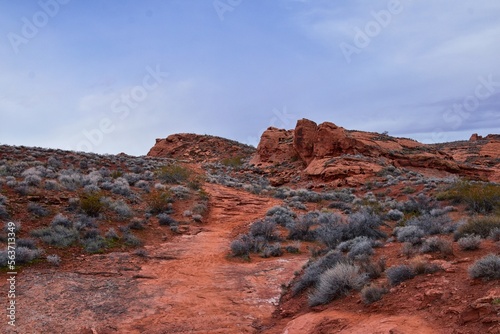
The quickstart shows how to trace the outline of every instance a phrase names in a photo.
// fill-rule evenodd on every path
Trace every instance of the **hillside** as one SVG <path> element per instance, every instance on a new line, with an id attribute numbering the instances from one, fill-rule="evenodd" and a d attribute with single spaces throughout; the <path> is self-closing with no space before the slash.
<path id="1" fill-rule="evenodd" d="M 257 149 L 219 137 L 180 133 L 158 140 L 147 156 L 103 155 L 28 147 L 0 146 L 0 221 L 4 227 L 0 234 L 2 272 L 16 270 L 16 327 L 5 325 L 5 333 L 417 333 L 500 333 L 500 187 L 498 183 L 500 156 L 498 135 L 474 136 L 470 141 L 425 145 L 412 140 L 375 133 L 347 130 L 332 123 L 319 124 L 301 119 L 293 130 L 270 128 L 264 132 Z M 16 235 L 16 266 L 7 271 L 9 233 Z M 7 293 L 11 284 L 3 279 L 0 288 Z"/>

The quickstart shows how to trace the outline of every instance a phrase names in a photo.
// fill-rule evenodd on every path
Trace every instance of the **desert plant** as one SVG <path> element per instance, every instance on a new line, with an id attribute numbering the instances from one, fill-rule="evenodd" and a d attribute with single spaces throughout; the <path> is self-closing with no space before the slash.
<path id="1" fill-rule="evenodd" d="M 105 205 L 101 202 L 102 194 L 101 190 L 96 192 L 85 192 L 79 195 L 79 201 L 80 207 L 83 212 L 89 216 L 94 217 L 98 217 L 103 210 Z"/>
<path id="2" fill-rule="evenodd" d="M 15 254 L 16 260 L 16 264 L 19 264 L 28 263 L 38 258 L 39 258 L 42 253 L 39 249 L 34 249 L 22 246 L 18 246 L 17 245 Z"/>
<path id="3" fill-rule="evenodd" d="M 132 210 L 124 201 L 120 200 L 117 201 L 113 202 L 112 202 L 111 206 L 110 206 L 113 211 L 117 213 L 119 219 L 123 220 L 129 218 L 133 215 L 133 211 Z"/>
<path id="4" fill-rule="evenodd" d="M 396 227 L 394 231 L 398 241 L 403 242 L 408 242 L 415 245 L 420 243 L 425 234 L 423 230 L 416 226 L 404 226 L 402 227 Z"/>
<path id="5" fill-rule="evenodd" d="M 473 212 L 478 213 L 490 213 L 496 210 L 500 207 L 500 185 L 491 183 L 485 183 L 460 181 L 453 184 L 448 190 L 438 194 L 438 199 L 451 199 L 458 203 L 466 203 L 468 209 Z"/>
<path id="6" fill-rule="evenodd" d="M 275 206 L 273 207 L 267 211 L 266 215 L 272 217 L 277 224 L 281 226 L 285 227 L 293 223 L 295 218 L 296 218 L 296 214 L 287 207 L 283 206 Z"/>
<path id="7" fill-rule="evenodd" d="M 500 227 L 496 227 L 498 228 L 494 228 L 490 231 L 489 238 L 493 240 L 494 241 L 500 241 Z"/>
<path id="8" fill-rule="evenodd" d="M 337 298 L 348 294 L 353 289 L 359 290 L 364 286 L 368 279 L 367 275 L 360 272 L 360 268 L 357 266 L 350 263 L 338 263 L 337 265 L 321 274 L 317 287 L 313 293 L 309 297 L 309 302 L 310 306 L 315 306 L 328 303 Z"/>
<path id="9" fill-rule="evenodd" d="M 119 238 L 120 238 L 118 234 L 114 228 L 109 228 L 109 229 L 105 234 L 105 238 L 114 241 L 119 240 Z"/>
<path id="10" fill-rule="evenodd" d="M 130 232 L 124 233 L 123 240 L 127 246 L 138 247 L 143 245 L 143 242 L 136 236 L 132 233 Z"/>
<path id="11" fill-rule="evenodd" d="M 280 243 L 276 243 L 272 245 L 267 245 L 264 249 L 261 254 L 261 257 L 265 258 L 274 257 L 278 257 L 283 255 L 283 251 Z"/>
<path id="12" fill-rule="evenodd" d="M 155 190 L 145 196 L 145 200 L 149 207 L 149 211 L 153 214 L 165 213 L 171 211 L 171 204 L 173 200 L 169 191 L 163 191 L 154 189 Z"/>
<path id="13" fill-rule="evenodd" d="M 165 226 L 177 226 L 178 224 L 178 222 L 173 218 L 167 214 L 165 213 L 163 213 L 158 215 L 157 216 L 159 224 L 160 225 Z"/>
<path id="14" fill-rule="evenodd" d="M 175 163 L 167 166 L 162 167 L 157 173 L 157 177 L 162 181 L 166 183 L 180 183 L 188 180 L 188 179 L 192 173 L 191 170 L 179 164 Z"/>
<path id="15" fill-rule="evenodd" d="M 490 254 L 476 261 L 468 270 L 470 277 L 475 278 L 482 278 L 486 280 L 500 279 L 500 256 L 492 254 Z"/>
<path id="16" fill-rule="evenodd" d="M 0 204 L 0 219 L 8 219 L 10 216 L 8 212 L 6 207 L 2 204 Z"/>
<path id="17" fill-rule="evenodd" d="M 393 266 L 389 268 L 385 272 L 390 284 L 394 286 L 394 285 L 398 285 L 402 282 L 411 279 L 416 276 L 413 270 L 410 266 L 406 265 L 396 265 L 398 266 Z"/>
<path id="18" fill-rule="evenodd" d="M 314 230 L 312 230 L 312 227 L 317 224 L 316 217 L 310 214 L 305 215 L 301 216 L 296 220 L 291 220 L 291 222 L 287 223 L 286 228 L 288 229 L 289 233 L 287 237 L 288 239 L 293 240 L 313 241 L 316 236 Z"/>
<path id="19" fill-rule="evenodd" d="M 276 233 L 276 223 L 272 220 L 268 218 L 264 218 L 266 219 L 256 221 L 251 225 L 250 229 L 250 233 L 253 237 L 257 237 L 260 236 L 269 241 L 276 240 L 278 237 Z"/>
<path id="20" fill-rule="evenodd" d="M 451 242 L 447 241 L 436 236 L 435 237 L 431 237 L 425 240 L 424 241 L 420 249 L 420 252 L 425 253 L 429 253 L 438 252 L 444 255 L 449 255 L 453 254 L 453 250 Z"/>
<path id="21" fill-rule="evenodd" d="M 114 180 L 111 190 L 113 193 L 125 196 L 129 196 L 131 193 L 130 187 L 128 182 L 125 178 L 121 177 L 119 177 Z"/>
<path id="22" fill-rule="evenodd" d="M 366 304 L 371 304 L 379 300 L 383 297 L 383 295 L 387 293 L 387 289 L 385 288 L 374 285 L 369 285 L 371 286 L 365 286 L 361 291 L 361 297 L 362 301 Z"/>
<path id="23" fill-rule="evenodd" d="M 128 228 L 132 230 L 142 230 L 146 227 L 144 227 L 145 221 L 141 219 L 137 218 L 132 218 L 129 224 L 128 223 Z"/>
<path id="24" fill-rule="evenodd" d="M 292 287 L 292 292 L 294 296 L 306 289 L 316 284 L 321 274 L 327 270 L 333 267 L 340 262 L 345 262 L 347 261 L 340 251 L 332 250 L 322 257 L 315 261 L 309 263 L 309 265 L 305 268 L 304 273 L 301 277 Z"/>
<path id="25" fill-rule="evenodd" d="M 447 215 L 433 216 L 427 213 L 425 213 L 417 217 L 413 217 L 406 222 L 406 226 L 416 226 L 422 230 L 425 235 L 433 235 L 453 232 L 455 227 L 452 223 L 451 218 Z"/>
<path id="26" fill-rule="evenodd" d="M 394 221 L 398 221 L 402 219 L 404 217 L 404 213 L 396 209 L 391 209 L 387 214 L 387 218 Z"/>
<path id="27" fill-rule="evenodd" d="M 474 250 L 479 249 L 481 242 L 481 237 L 476 235 L 471 235 L 460 238 L 458 241 L 459 248 L 466 251 L 469 250 Z"/>
<path id="28" fill-rule="evenodd" d="M 416 275 L 423 274 L 431 274 L 444 269 L 439 265 L 434 263 L 429 263 L 425 257 L 419 255 L 414 258 L 410 260 L 410 265 Z"/>
<path id="29" fill-rule="evenodd" d="M 58 247 L 66 247 L 72 245 L 77 239 L 78 241 L 79 234 L 77 230 L 71 227 L 66 227 L 62 225 L 55 225 L 49 228 L 44 228 L 31 231 L 32 236 L 40 238 L 44 243 Z"/>
<path id="30" fill-rule="evenodd" d="M 60 257 L 58 255 L 54 254 L 50 255 L 49 254 L 46 258 L 49 263 L 54 266 L 59 266 L 61 261 Z"/>
<path id="31" fill-rule="evenodd" d="M 232 255 L 236 257 L 248 257 L 250 253 L 250 249 L 251 247 L 247 240 L 243 237 L 241 237 L 231 242 L 230 247 Z"/>
<path id="32" fill-rule="evenodd" d="M 460 225 L 455 233 L 455 239 L 457 240 L 462 237 L 466 235 L 478 235 L 483 238 L 487 238 L 490 234 L 492 230 L 496 228 L 500 228 L 500 216 L 486 216 L 482 217 L 477 217 L 469 219 L 465 224 Z"/>

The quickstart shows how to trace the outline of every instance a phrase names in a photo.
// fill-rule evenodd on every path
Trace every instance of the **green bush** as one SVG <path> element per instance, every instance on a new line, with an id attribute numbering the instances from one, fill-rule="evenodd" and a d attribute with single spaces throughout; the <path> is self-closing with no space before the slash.
<path id="1" fill-rule="evenodd" d="M 162 181 L 166 183 L 172 183 L 177 184 L 188 180 L 192 172 L 191 170 L 179 164 L 175 163 L 170 165 L 162 167 L 157 173 L 157 177 Z"/>
<path id="2" fill-rule="evenodd" d="M 362 289 L 361 292 L 361 297 L 362 301 L 366 304 L 371 304 L 381 299 L 384 294 L 387 293 L 387 289 L 386 289 L 382 287 L 371 285 L 372 286 L 367 286 Z"/>
<path id="3" fill-rule="evenodd" d="M 483 217 L 476 217 L 471 219 L 466 223 L 458 227 L 457 231 L 455 233 L 455 238 L 456 240 L 467 235 L 478 235 L 483 238 L 487 238 L 495 228 L 500 228 L 500 216 L 485 216 Z"/>
<path id="4" fill-rule="evenodd" d="M 89 216 L 93 217 L 97 217 L 103 210 L 105 205 L 101 202 L 102 192 L 92 192 L 90 193 L 82 193 L 79 197 L 80 203 L 80 207 L 83 212 Z"/>
<path id="5" fill-rule="evenodd" d="M 242 166 L 244 162 L 244 158 L 240 156 L 233 156 L 235 157 L 230 157 L 222 159 L 221 162 L 222 164 L 226 166 L 235 168 L 240 167 Z"/>
<path id="6" fill-rule="evenodd" d="M 451 188 L 438 194 L 437 198 L 441 200 L 447 199 L 452 200 L 458 203 L 465 203 L 470 211 L 477 213 L 490 213 L 500 209 L 500 185 L 489 183 L 475 183 L 463 181 L 454 183 Z"/>
<path id="7" fill-rule="evenodd" d="M 145 200 L 149 207 L 149 211 L 153 214 L 157 214 L 170 211 L 171 205 L 170 205 L 173 201 L 170 191 L 155 190 L 145 196 Z"/>

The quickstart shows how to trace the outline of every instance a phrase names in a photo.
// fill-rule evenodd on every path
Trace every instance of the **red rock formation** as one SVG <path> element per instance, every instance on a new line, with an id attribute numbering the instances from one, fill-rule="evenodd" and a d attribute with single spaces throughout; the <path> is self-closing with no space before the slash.
<path id="1" fill-rule="evenodd" d="M 460 164 L 448 153 L 441 150 L 436 146 L 422 144 L 410 139 L 392 137 L 375 133 L 356 131 L 349 131 L 330 122 L 326 122 L 319 125 L 312 121 L 304 119 L 298 121 L 294 130 L 286 130 L 274 128 L 269 128 L 263 134 L 256 153 L 250 162 L 256 166 L 266 167 L 300 159 L 305 165 L 304 173 L 309 176 L 322 178 L 325 182 L 337 179 L 347 179 L 351 182 L 357 183 L 352 177 L 360 176 L 358 183 L 362 182 L 364 178 L 372 176 L 382 169 L 384 165 L 391 164 L 397 167 L 412 167 L 422 169 L 437 170 L 465 175 L 476 178 L 480 177 L 485 178 L 490 171 Z"/>
<path id="2" fill-rule="evenodd" d="M 255 148 L 234 141 L 219 137 L 206 135 L 188 134 L 173 134 L 164 139 L 157 139 L 155 144 L 148 153 L 147 156 L 156 157 L 172 158 L 184 160 L 200 162 L 205 161 L 218 161 L 225 158 L 236 157 L 240 157 L 244 158 L 249 157 L 255 152 Z"/>

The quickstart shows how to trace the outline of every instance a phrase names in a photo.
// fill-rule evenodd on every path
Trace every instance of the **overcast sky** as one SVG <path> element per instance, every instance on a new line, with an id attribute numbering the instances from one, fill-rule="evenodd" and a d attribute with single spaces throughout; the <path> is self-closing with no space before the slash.
<path id="1" fill-rule="evenodd" d="M 216 135 L 255 145 L 266 127 L 293 128 L 297 119 L 308 118 L 317 122 L 330 121 L 346 128 L 379 132 L 388 131 L 390 135 L 409 137 L 426 143 L 467 139 L 476 132 L 482 135 L 500 132 L 500 2 L 492 0 L 360 1 L 295 0 L 0 0 L 0 144 L 36 146 L 106 153 L 146 154 L 156 139 L 180 132 Z"/>

